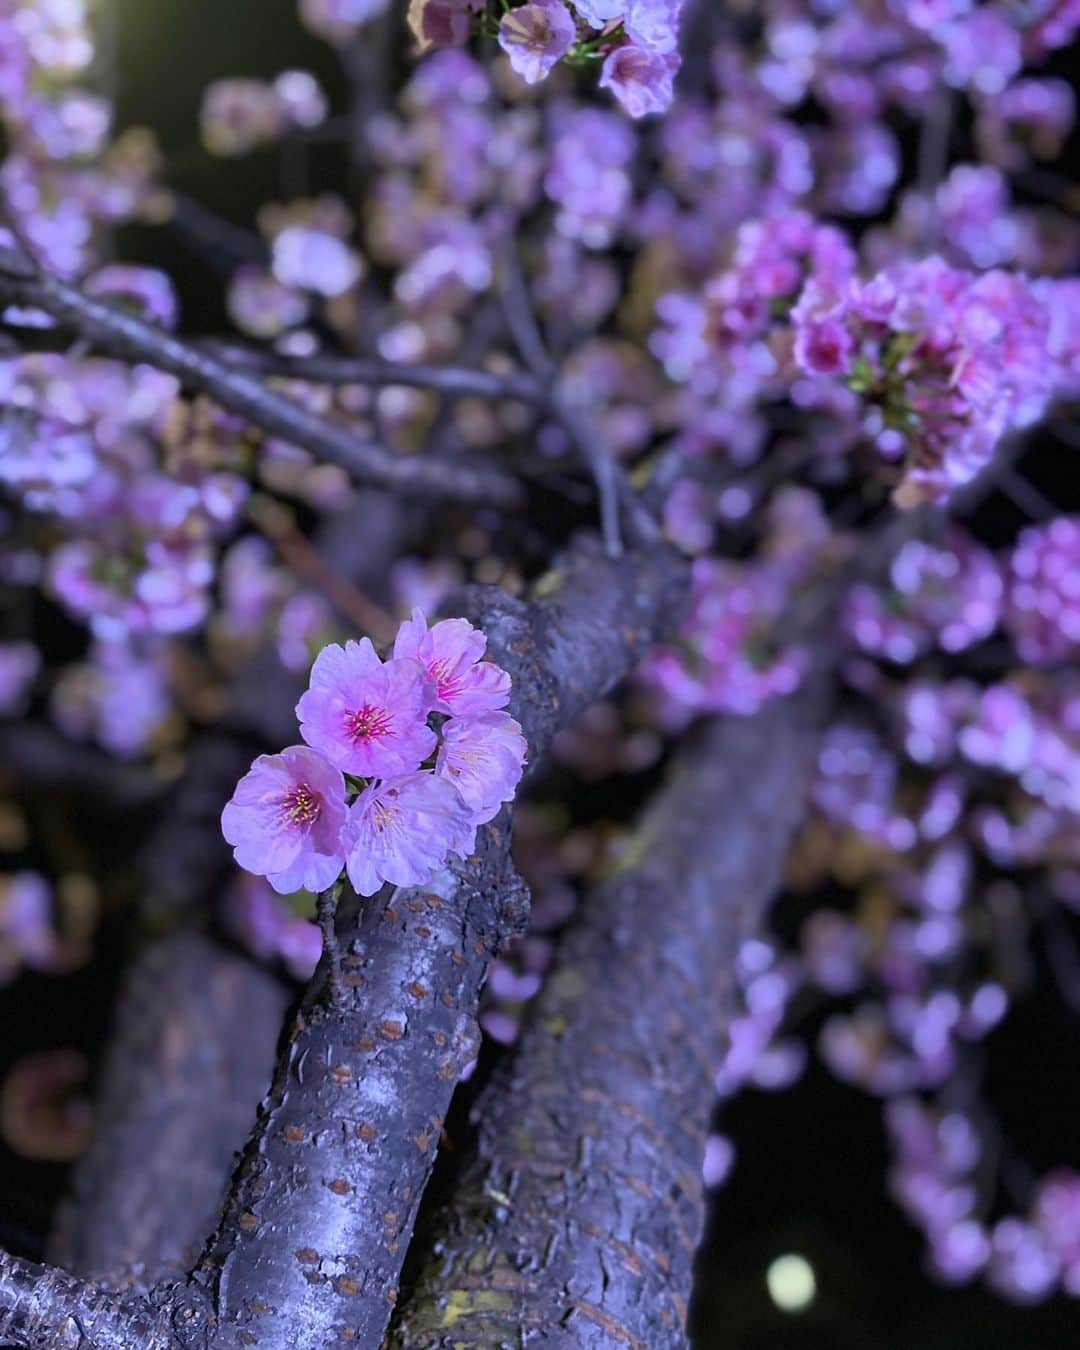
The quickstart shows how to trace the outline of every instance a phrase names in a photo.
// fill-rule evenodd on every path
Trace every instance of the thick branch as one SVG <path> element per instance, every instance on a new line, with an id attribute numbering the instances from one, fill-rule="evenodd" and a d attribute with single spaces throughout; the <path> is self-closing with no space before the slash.
<path id="1" fill-rule="evenodd" d="M 378 1347 L 396 1295 L 398 1277 L 454 1087 L 477 1048 L 476 1006 L 490 958 L 523 923 L 528 904 L 508 859 L 509 810 L 479 832 L 477 852 L 461 866 L 444 869 L 424 888 L 387 891 L 362 904 L 344 898 L 337 931 L 344 955 L 343 997 L 332 1007 L 314 987 L 291 1031 L 275 1080 L 234 1183 L 232 1196 L 200 1277 L 214 1284 L 224 1346 L 242 1345 L 249 1336 L 264 1350 L 319 1350 L 342 1339 L 361 1350 Z M 527 605 L 491 588 L 471 590 L 462 609 L 487 632 L 490 653 L 515 679 L 511 709 L 525 730 L 533 769 L 541 761 L 555 731 L 615 684 L 653 641 L 678 623 L 686 584 L 686 566 L 663 549 L 612 561 L 580 556 L 571 568 L 550 578 L 543 598 Z"/>
<path id="2" fill-rule="evenodd" d="M 799 820 L 816 740 L 817 697 L 805 691 L 750 718 L 714 724 L 693 752 L 683 757 L 627 847 L 625 867 L 591 896 L 561 945 L 558 961 L 533 1011 L 515 1059 L 478 1100 L 479 1147 L 446 1211 L 436 1216 L 434 1253 L 397 1321 L 393 1343 L 402 1347 L 540 1345 L 579 1350 L 674 1350 L 685 1345 L 686 1302 L 703 1213 L 701 1162 L 738 945 L 756 930 L 779 882 L 789 840 Z"/>
<path id="3" fill-rule="evenodd" d="M 202 1312 L 199 1303 L 162 1301 L 114 1295 L 53 1268 L 18 1259 L 0 1251 L 0 1344 L 34 1350 L 163 1350 L 198 1344 L 188 1334 L 196 1335 Z"/>
<path id="4" fill-rule="evenodd" d="M 143 1288 L 166 1276 L 179 1277 L 192 1267 L 219 1211 L 224 1187 L 237 1152 L 252 1125 L 258 1100 L 266 1089 L 289 994 L 282 981 L 200 931 L 182 928 L 146 946 L 137 954 L 122 991 L 116 1041 L 106 1063 L 91 1148 L 76 1169 L 73 1192 L 50 1254 L 70 1269 L 119 1286 L 133 1280 Z"/>
<path id="5" fill-rule="evenodd" d="M 39 308 L 116 357 L 150 364 L 179 378 L 188 388 L 202 392 L 259 427 L 347 470 L 356 480 L 412 495 L 485 502 L 508 508 L 521 504 L 522 494 L 518 480 L 499 471 L 462 462 L 430 459 L 419 455 L 399 455 L 358 439 L 346 428 L 320 416 L 210 353 L 103 301 L 90 297 L 55 276 L 24 276 L 10 270 L 0 272 L 0 298 Z M 9 250 L 0 255 L 0 265 L 11 269 Z"/>

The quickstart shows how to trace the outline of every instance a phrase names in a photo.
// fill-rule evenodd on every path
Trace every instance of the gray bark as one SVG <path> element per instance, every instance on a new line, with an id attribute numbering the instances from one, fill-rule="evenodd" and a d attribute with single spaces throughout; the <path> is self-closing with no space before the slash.
<path id="1" fill-rule="evenodd" d="M 448 1204 L 427 1225 L 434 1237 L 416 1287 L 396 1317 L 392 1345 L 412 1349 L 541 1345 L 566 1350 L 673 1350 L 683 1347 L 692 1262 L 703 1219 L 701 1162 L 726 1022 L 733 1007 L 734 958 L 740 942 L 757 931 L 780 880 L 790 838 L 800 820 L 817 738 L 817 697 L 807 690 L 788 700 L 771 703 L 754 718 L 713 724 L 693 751 L 684 756 L 629 843 L 621 869 L 590 896 L 560 946 L 558 958 L 510 1064 L 479 1097 L 474 1114 L 480 1126 L 477 1150 Z"/>
<path id="2" fill-rule="evenodd" d="M 453 1090 L 479 1039 L 474 1014 L 490 960 L 527 917 L 527 897 L 509 862 L 509 809 L 480 830 L 476 853 L 461 865 L 443 870 L 426 888 L 390 891 L 362 904 L 342 902 L 337 931 L 344 951 L 344 996 L 335 1006 L 315 984 L 289 1034 L 277 1074 L 240 1167 L 222 1223 L 198 1277 L 210 1291 L 221 1326 L 215 1345 L 321 1350 L 340 1341 L 374 1350 L 380 1344 L 397 1292 L 398 1278 Z M 511 710 L 523 726 L 533 769 L 541 762 L 555 731 L 616 683 L 651 643 L 678 623 L 686 588 L 687 567 L 665 549 L 619 560 L 580 555 L 569 569 L 548 579 L 543 598 L 527 605 L 491 588 L 471 590 L 460 610 L 486 631 L 489 654 L 514 677 Z"/>

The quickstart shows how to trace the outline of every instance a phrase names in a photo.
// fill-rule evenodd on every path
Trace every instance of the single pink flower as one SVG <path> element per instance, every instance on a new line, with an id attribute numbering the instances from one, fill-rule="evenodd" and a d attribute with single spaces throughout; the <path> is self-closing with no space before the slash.
<path id="1" fill-rule="evenodd" d="M 475 835 L 470 811 L 455 788 L 448 781 L 430 772 L 420 772 L 372 784 L 353 803 L 342 835 L 348 878 L 359 896 L 374 895 L 386 881 L 402 887 L 427 883 L 434 869 L 441 866 L 451 852 L 464 855 L 471 851 Z"/>
<path id="2" fill-rule="evenodd" d="M 436 763 L 436 773 L 453 784 L 471 811 L 473 823 L 478 825 L 494 818 L 503 802 L 510 800 L 522 775 L 527 746 L 519 724 L 508 713 L 495 711 L 468 718 L 452 718 L 443 727 L 441 744 Z"/>
<path id="3" fill-rule="evenodd" d="M 631 117 L 639 118 L 649 114 L 664 112 L 671 105 L 674 95 L 674 76 L 680 66 L 678 53 L 656 51 L 631 43 L 625 43 L 611 49 L 604 61 L 598 83 L 599 88 L 608 88 Z"/>
<path id="4" fill-rule="evenodd" d="M 507 55 L 513 70 L 531 85 L 545 78 L 574 43 L 576 35 L 576 23 L 560 0 L 530 0 L 530 2 L 504 13 L 500 22 L 498 40 L 500 46 Z"/>
<path id="5" fill-rule="evenodd" d="M 345 787 L 342 775 L 314 751 L 304 746 L 293 746 L 278 755 L 258 757 L 223 810 L 221 820 L 224 837 L 234 848 L 235 861 L 247 871 L 266 877 L 275 890 L 285 895 L 303 888 L 319 892 L 333 883 L 340 873 L 345 855 L 339 840 L 346 817 Z"/>
<path id="6" fill-rule="evenodd" d="M 319 654 L 311 670 L 310 686 L 296 706 L 302 737 L 340 770 L 363 777 L 390 777 L 413 772 L 434 750 L 437 738 L 427 724 L 427 714 L 436 706 L 434 686 L 417 660 L 395 658 L 383 664 L 367 637 L 358 642 L 328 645 Z"/>
<path id="7" fill-rule="evenodd" d="M 480 660 L 486 649 L 486 637 L 464 619 L 442 620 L 429 629 L 423 610 L 413 609 L 412 618 L 401 625 L 394 646 L 394 659 L 409 658 L 419 661 L 436 687 L 437 698 L 434 707 L 439 711 L 455 716 L 476 714 L 503 708 L 509 700 L 511 677 L 495 663 Z"/>

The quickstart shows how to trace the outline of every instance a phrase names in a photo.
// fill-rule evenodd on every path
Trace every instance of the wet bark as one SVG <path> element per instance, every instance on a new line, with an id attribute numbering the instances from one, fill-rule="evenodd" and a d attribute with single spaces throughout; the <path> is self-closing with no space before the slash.
<path id="1" fill-rule="evenodd" d="M 716 723 L 678 765 L 632 839 L 619 871 L 591 896 L 561 945 L 556 963 L 509 1067 L 482 1094 L 474 1112 L 481 1126 L 477 1151 L 446 1208 L 431 1218 L 431 1250 L 416 1287 L 400 1309 L 391 1338 L 394 1347 L 501 1347 L 528 1344 L 579 1350 L 673 1350 L 684 1345 L 692 1262 L 703 1220 L 702 1153 L 727 1019 L 732 1007 L 734 957 L 741 941 L 756 931 L 779 883 L 789 840 L 801 817 L 816 742 L 817 696 L 807 692 L 770 704 L 753 719 Z"/>
<path id="2" fill-rule="evenodd" d="M 343 998 L 333 1006 L 316 983 L 291 1030 L 271 1090 L 237 1173 L 222 1225 L 196 1278 L 210 1290 L 221 1325 L 214 1345 L 321 1350 L 339 1342 L 376 1350 L 395 1301 L 399 1274 L 453 1089 L 477 1047 L 476 1005 L 491 958 L 526 919 L 528 898 L 509 861 L 509 809 L 480 831 L 476 853 L 461 865 L 442 870 L 425 888 L 385 891 L 371 901 L 343 900 L 337 926 L 344 954 Z M 650 644 L 678 623 L 686 590 L 686 566 L 664 549 L 612 561 L 589 554 L 546 580 L 541 598 L 527 605 L 491 588 L 471 590 L 457 609 L 485 629 L 490 655 L 514 677 L 511 710 L 524 727 L 532 769 L 541 762 L 555 731 L 615 684 Z"/>
<path id="3" fill-rule="evenodd" d="M 75 1168 L 70 1198 L 62 1209 L 49 1251 L 50 1260 L 84 1277 L 143 1288 L 191 1269 L 218 1219 L 227 1184 L 271 1078 L 277 1043 L 294 989 L 212 934 L 213 903 L 233 865 L 220 831 L 220 811 L 255 754 L 294 740 L 298 682 L 270 650 L 256 654 L 237 681 L 228 713 L 218 728 L 195 743 L 187 767 L 143 853 L 145 884 L 138 920 L 142 933 L 118 1002 L 100 1082 L 92 1147 Z M 387 592 L 385 573 L 413 521 L 383 493 L 364 493 L 349 510 L 329 519 L 320 531 L 319 546 L 337 569 L 380 598 Z"/>

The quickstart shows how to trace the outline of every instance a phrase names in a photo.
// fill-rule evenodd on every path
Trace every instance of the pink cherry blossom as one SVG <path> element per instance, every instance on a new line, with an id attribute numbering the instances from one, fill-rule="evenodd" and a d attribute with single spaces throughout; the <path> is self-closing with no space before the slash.
<path id="1" fill-rule="evenodd" d="M 301 736 L 340 770 L 363 777 L 389 777 L 413 772 L 433 751 L 437 740 L 427 723 L 427 713 L 436 706 L 434 685 L 418 661 L 399 657 L 383 664 L 367 637 L 359 642 L 350 641 L 343 647 L 334 643 L 322 649 L 312 668 L 310 686 L 297 705 Z"/>
<path id="2" fill-rule="evenodd" d="M 346 817 L 345 787 L 342 775 L 313 750 L 293 745 L 278 755 L 261 755 L 240 782 L 222 814 L 222 830 L 227 841 L 233 845 L 237 864 L 256 875 L 265 875 L 273 888 L 284 895 L 303 888 L 319 892 L 335 882 L 345 858 L 339 840 Z"/>
<path id="3" fill-rule="evenodd" d="M 503 802 L 510 800 L 522 775 L 527 746 L 519 724 L 507 713 L 495 711 L 469 718 L 452 718 L 443 727 L 441 744 L 436 763 L 436 773 L 454 784 L 472 813 L 473 823 L 478 825 L 493 818 Z"/>
<path id="4" fill-rule="evenodd" d="M 474 830 L 469 809 L 458 792 L 447 780 L 429 772 L 418 772 L 372 784 L 352 804 L 341 838 L 347 855 L 346 869 L 351 884 L 360 896 L 374 895 L 386 881 L 402 887 L 427 883 L 433 870 L 442 865 L 449 853 L 468 854 L 473 846 Z"/>
<path id="5" fill-rule="evenodd" d="M 506 12 L 500 22 L 498 39 L 500 47 L 506 52 L 512 67 L 527 83 L 534 84 L 545 78 L 574 42 L 576 31 L 574 21 L 560 0 L 532 0 L 527 4 Z"/>
<path id="6" fill-rule="evenodd" d="M 600 88 L 609 88 L 630 116 L 636 118 L 666 110 L 672 102 L 674 76 L 679 66 L 678 53 L 657 51 L 631 42 L 612 48 L 603 64 L 599 84 Z"/>
<path id="7" fill-rule="evenodd" d="M 410 620 L 402 624 L 394 645 L 394 659 L 411 658 L 419 661 L 437 688 L 436 710 L 456 716 L 471 715 L 503 708 L 509 700 L 510 676 L 494 663 L 480 660 L 486 649 L 486 637 L 464 619 L 442 620 L 429 629 L 425 615 L 420 609 L 414 609 Z"/>

